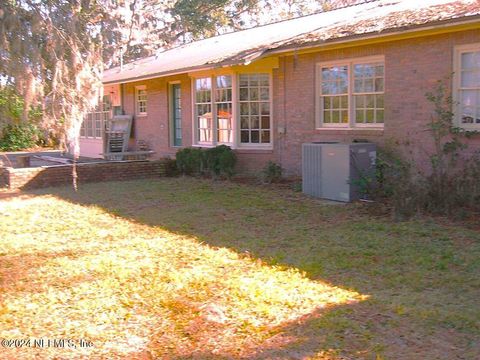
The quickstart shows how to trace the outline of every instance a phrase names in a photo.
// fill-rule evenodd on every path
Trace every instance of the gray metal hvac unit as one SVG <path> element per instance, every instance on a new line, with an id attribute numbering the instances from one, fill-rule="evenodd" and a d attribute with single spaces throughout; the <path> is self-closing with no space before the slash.
<path id="1" fill-rule="evenodd" d="M 347 202 L 359 199 L 360 195 L 358 181 L 364 176 L 374 179 L 375 174 L 376 144 L 364 142 L 355 143 L 321 142 L 317 143 L 307 143 L 302 145 L 302 188 L 304 193 L 316 197 L 338 201 Z"/>

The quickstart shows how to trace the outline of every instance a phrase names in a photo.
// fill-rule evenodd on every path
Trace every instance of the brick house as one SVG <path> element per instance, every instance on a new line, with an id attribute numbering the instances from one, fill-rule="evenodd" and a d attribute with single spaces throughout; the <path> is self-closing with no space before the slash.
<path id="1" fill-rule="evenodd" d="M 238 154 L 240 171 L 257 171 L 269 160 L 277 162 L 291 175 L 299 175 L 301 168 L 301 144 L 305 142 L 364 139 L 381 144 L 390 139 L 415 141 L 418 147 L 414 152 L 421 159 L 424 150 L 430 146 L 425 128 L 431 117 L 432 107 L 424 95 L 440 80 L 446 78 L 455 100 L 455 124 L 469 131 L 480 130 L 480 2 L 465 0 L 379 0 L 241 31 L 226 34 L 180 46 L 105 72 L 103 80 L 104 92 L 115 112 L 134 115 L 131 147 L 134 151 L 138 141 L 147 142 L 157 157 L 174 156 L 178 149 L 191 146 L 207 147 L 222 144 L 230 145 Z M 101 152 L 101 122 L 94 116 L 83 125 L 80 142 L 82 155 L 98 156 Z M 473 136 L 469 150 L 480 149 L 480 138 Z"/>

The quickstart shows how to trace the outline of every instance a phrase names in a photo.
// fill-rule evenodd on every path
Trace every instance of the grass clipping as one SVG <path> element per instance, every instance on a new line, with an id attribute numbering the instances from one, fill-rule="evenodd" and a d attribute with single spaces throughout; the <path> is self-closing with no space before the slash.
<path id="1" fill-rule="evenodd" d="M 200 357 L 219 356 L 234 357 L 253 356 L 266 340 L 282 333 L 282 328 L 318 310 L 364 300 L 365 296 L 324 283 L 310 280 L 295 269 L 267 265 L 260 261 L 223 248 L 213 248 L 188 237 L 133 222 L 109 214 L 98 208 L 73 204 L 52 196 L 14 198 L 0 203 L 0 212 L 3 219 L 0 225 L 0 288 L 1 292 L 0 315 L 0 339 L 73 339 L 78 346 L 80 338 L 90 341 L 94 346 L 69 348 L 56 347 L 36 348 L 25 346 L 3 350 L 2 358 L 99 358 Z"/>

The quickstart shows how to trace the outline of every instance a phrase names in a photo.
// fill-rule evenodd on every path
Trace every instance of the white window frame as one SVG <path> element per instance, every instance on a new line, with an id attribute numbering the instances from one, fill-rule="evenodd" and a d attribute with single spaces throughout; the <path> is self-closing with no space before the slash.
<path id="1" fill-rule="evenodd" d="M 273 145 L 274 130 L 273 127 L 273 102 L 272 89 L 273 91 L 272 82 L 273 84 L 272 73 L 269 71 L 252 71 L 248 72 L 244 72 L 236 74 L 236 81 L 238 81 L 240 75 L 251 74 L 268 74 L 269 80 L 269 121 L 270 141 L 267 143 L 241 143 L 241 129 L 240 102 L 239 81 L 235 88 L 236 96 L 235 100 L 237 108 L 236 117 L 235 123 L 237 124 L 236 143 L 238 144 L 238 148 L 243 149 L 272 149 Z M 260 119 L 259 137 L 261 138 L 261 117 Z M 265 101 L 257 100 L 258 103 L 267 102 Z"/>
<path id="2" fill-rule="evenodd" d="M 217 127 L 215 119 L 213 118 L 214 110 L 214 76 L 208 75 L 192 78 L 192 94 L 193 132 L 193 146 L 210 147 L 216 146 L 216 131 Z M 199 79 L 206 79 L 210 78 L 211 87 L 210 90 L 210 111 L 212 115 L 212 123 L 211 127 L 212 137 L 212 142 L 200 141 L 199 136 L 199 128 L 197 110 L 197 104 L 209 104 L 207 103 L 197 103 L 196 98 L 196 81 Z"/>
<path id="3" fill-rule="evenodd" d="M 197 147 L 214 147 L 223 144 L 229 146 L 233 149 L 258 150 L 272 150 L 274 140 L 273 117 L 273 80 L 271 70 L 251 70 L 253 71 L 225 72 L 216 74 L 192 76 L 191 80 L 192 102 L 191 100 L 193 122 L 192 127 L 192 146 Z M 232 76 L 232 108 L 233 120 L 232 124 L 233 138 L 233 143 L 226 143 L 218 142 L 217 135 L 217 125 L 215 120 L 212 125 L 213 138 L 211 142 L 200 142 L 198 138 L 198 127 L 196 109 L 196 80 L 203 78 L 210 78 L 212 83 L 212 87 L 211 91 L 212 95 L 211 99 L 212 109 L 212 114 L 215 110 L 214 92 L 216 87 L 216 76 Z M 270 143 L 241 143 L 240 132 L 240 120 L 239 83 L 238 79 L 240 74 L 260 74 L 258 73 L 269 74 L 269 95 L 270 117 Z"/>
<path id="4" fill-rule="evenodd" d="M 460 45 L 454 47 L 453 70 L 452 93 L 454 120 L 454 125 L 467 131 L 480 131 L 480 124 L 472 123 L 474 124 L 463 124 L 461 121 L 461 100 L 459 95 L 461 88 L 461 56 L 463 53 L 474 52 L 480 51 L 480 43 L 474 43 L 470 44 Z M 477 90 L 475 87 L 471 90 Z"/>
<path id="5" fill-rule="evenodd" d="M 383 76 L 384 82 L 384 87 L 383 94 L 386 94 L 385 83 L 386 76 L 385 59 L 383 55 L 381 56 L 372 56 L 359 58 L 343 59 L 335 61 L 321 62 L 316 64 L 315 89 L 315 126 L 317 130 L 332 129 L 357 129 L 361 128 L 372 129 L 383 129 L 385 121 L 385 102 L 384 105 L 384 122 L 368 124 L 364 123 L 356 123 L 355 119 L 356 117 L 354 103 L 354 99 L 355 95 L 361 95 L 364 93 L 354 93 L 354 74 L 352 70 L 354 65 L 367 64 L 382 63 L 384 67 L 384 72 Z M 322 95 L 321 88 L 322 75 L 321 72 L 322 68 L 327 67 L 339 67 L 342 66 L 347 66 L 347 74 L 348 82 L 347 86 L 348 108 L 348 123 L 323 123 L 323 110 L 321 102 Z"/>
<path id="6" fill-rule="evenodd" d="M 138 116 L 147 116 L 148 110 L 148 93 L 146 85 L 140 85 L 135 87 L 135 114 Z M 140 109 L 140 105 L 139 103 L 140 101 L 138 97 L 140 91 L 145 91 L 146 98 L 145 101 L 145 109 L 146 111 L 141 112 Z"/>

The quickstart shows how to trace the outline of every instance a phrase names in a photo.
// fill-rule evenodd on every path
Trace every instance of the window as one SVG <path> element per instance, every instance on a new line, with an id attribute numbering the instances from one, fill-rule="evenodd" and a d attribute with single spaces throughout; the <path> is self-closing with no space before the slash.
<path id="1" fill-rule="evenodd" d="M 170 96 L 171 102 L 171 118 L 173 141 L 173 146 L 182 146 L 182 126 L 181 122 L 182 120 L 181 111 L 182 113 L 181 104 L 181 87 L 179 83 L 171 84 L 171 92 Z"/>
<path id="2" fill-rule="evenodd" d="M 317 105 L 318 113 L 317 126 L 322 127 L 382 127 L 384 122 L 384 65 L 383 61 L 352 62 L 343 64 L 329 65 L 318 65 L 318 82 L 317 86 L 319 95 Z"/>
<path id="3" fill-rule="evenodd" d="M 85 138 L 100 139 L 102 138 L 105 122 L 110 118 L 112 106 L 111 105 L 111 99 L 109 95 L 105 95 L 100 101 L 95 111 L 86 114 L 81 126 L 80 131 L 80 137 Z"/>
<path id="4" fill-rule="evenodd" d="M 225 144 L 232 143 L 233 141 L 233 135 L 232 124 L 233 120 L 232 99 L 232 81 L 231 76 L 216 76 L 215 100 L 217 127 L 217 142 Z"/>
<path id="5" fill-rule="evenodd" d="M 461 46 L 456 49 L 455 58 L 454 83 L 454 99 L 457 106 L 455 111 L 457 124 L 461 127 L 472 130 L 480 130 L 480 44 Z"/>
<path id="6" fill-rule="evenodd" d="M 194 80 L 195 118 L 196 143 L 200 145 L 207 145 L 226 144 L 232 146 L 240 145 L 249 146 L 263 146 L 271 144 L 270 88 L 270 76 L 267 72 L 257 74 L 241 74 L 236 77 L 232 75 L 221 75 L 213 77 L 198 78 Z"/>
<path id="7" fill-rule="evenodd" d="M 348 66 L 344 66 L 326 67 L 322 67 L 321 72 L 321 94 L 322 116 L 324 125 L 337 124 L 343 124 L 347 125 L 349 121 L 348 110 Z"/>
<path id="8" fill-rule="evenodd" d="M 147 91 L 145 86 L 138 86 L 135 88 L 136 96 L 136 114 L 139 115 L 146 115 L 147 113 Z"/>
<path id="9" fill-rule="evenodd" d="M 196 79 L 195 84 L 195 104 L 196 118 L 198 129 L 198 142 L 203 143 L 210 143 L 213 141 L 212 130 L 212 112 L 211 93 L 212 87 L 211 78 L 202 78 L 200 79 Z"/>
<path id="10" fill-rule="evenodd" d="M 269 74 L 241 74 L 239 77 L 239 94 L 240 116 L 240 142 L 243 144 L 249 144 L 270 143 L 271 134 L 270 113 L 270 99 Z"/>

